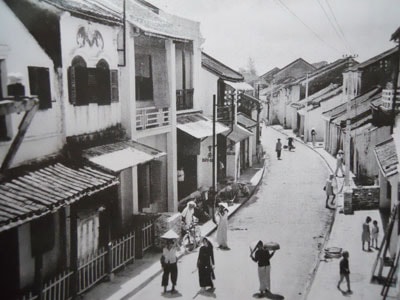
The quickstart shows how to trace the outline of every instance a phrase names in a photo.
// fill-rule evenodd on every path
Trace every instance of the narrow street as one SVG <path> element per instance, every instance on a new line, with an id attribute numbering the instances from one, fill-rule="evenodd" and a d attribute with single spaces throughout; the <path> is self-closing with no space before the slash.
<path id="1" fill-rule="evenodd" d="M 302 299 L 319 253 L 318 244 L 323 242 L 323 236 L 327 229 L 332 218 L 332 212 L 325 209 L 323 186 L 328 173 L 327 169 L 324 163 L 316 153 L 303 145 L 295 143 L 296 148 L 294 152 L 282 151 L 282 160 L 276 160 L 275 147 L 276 138 L 280 137 L 285 145 L 287 138 L 270 128 L 264 128 L 262 138 L 264 147 L 267 153 L 267 169 L 259 189 L 247 203 L 229 221 L 228 239 L 231 250 L 227 251 L 215 249 L 216 269 L 215 293 L 200 292 L 196 267 L 197 251 L 183 257 L 178 264 L 178 293 L 173 294 L 169 293 L 162 294 L 161 275 L 158 276 L 144 288 L 129 299 L 161 299 L 165 298 L 202 299 L 214 298 L 223 299 L 251 299 L 258 290 L 257 265 L 249 257 L 249 244 L 253 241 L 259 239 L 278 242 L 282 248 L 275 253 L 271 261 L 271 288 L 273 293 L 281 295 L 286 299 Z M 210 237 L 215 243 L 215 233 Z"/>

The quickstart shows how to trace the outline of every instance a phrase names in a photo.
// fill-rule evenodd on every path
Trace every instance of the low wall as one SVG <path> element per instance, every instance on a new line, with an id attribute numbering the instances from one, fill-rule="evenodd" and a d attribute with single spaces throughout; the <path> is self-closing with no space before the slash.
<path id="1" fill-rule="evenodd" d="M 354 187 L 349 191 L 344 192 L 344 214 L 350 214 L 357 210 L 364 210 L 379 209 L 379 204 L 380 190 L 378 186 L 365 186 L 361 187 Z"/>
<path id="2" fill-rule="evenodd" d="M 162 244 L 162 240 L 161 242 L 160 236 L 167 232 L 168 230 L 172 229 L 180 236 L 181 232 L 181 228 L 182 224 L 181 219 L 181 214 L 179 213 L 161 213 L 160 217 L 155 221 L 154 228 L 154 246 L 161 249 L 163 245 Z"/>

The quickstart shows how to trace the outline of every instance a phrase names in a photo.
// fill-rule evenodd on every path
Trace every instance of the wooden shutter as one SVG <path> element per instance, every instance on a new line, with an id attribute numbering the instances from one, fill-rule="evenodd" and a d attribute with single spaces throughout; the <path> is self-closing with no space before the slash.
<path id="1" fill-rule="evenodd" d="M 98 81 L 97 69 L 95 68 L 89 68 L 87 69 L 88 75 L 88 84 L 87 88 L 88 96 L 88 103 L 98 103 L 99 101 L 99 97 L 101 94 L 101 87 Z"/>
<path id="2" fill-rule="evenodd" d="M 76 82 L 76 75 L 75 68 L 73 67 L 69 67 L 68 70 L 68 79 L 69 97 L 69 102 L 74 105 L 76 105 L 77 101 Z"/>
<path id="3" fill-rule="evenodd" d="M 111 70 L 110 73 L 110 78 L 111 84 L 110 82 L 111 90 L 111 102 L 117 102 L 119 101 L 119 97 L 118 80 L 118 70 Z"/>
<path id="4" fill-rule="evenodd" d="M 51 100 L 50 79 L 49 72 L 49 68 L 37 67 L 28 67 L 29 80 L 30 88 L 30 95 L 37 95 L 39 99 L 39 109 L 48 109 L 52 107 Z"/>
<path id="5" fill-rule="evenodd" d="M 111 88 L 110 73 L 109 69 L 101 68 L 96 68 L 97 90 L 97 97 L 98 101 L 96 102 L 100 105 L 109 105 L 111 102 Z"/>

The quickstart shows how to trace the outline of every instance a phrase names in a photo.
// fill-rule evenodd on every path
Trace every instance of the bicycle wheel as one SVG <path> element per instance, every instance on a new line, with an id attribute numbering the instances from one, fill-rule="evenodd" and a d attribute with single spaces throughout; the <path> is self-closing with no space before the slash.
<path id="1" fill-rule="evenodd" d="M 182 244 L 186 250 L 191 251 L 195 248 L 194 243 L 191 241 L 194 240 L 190 237 L 189 233 L 186 233 L 182 239 Z"/>

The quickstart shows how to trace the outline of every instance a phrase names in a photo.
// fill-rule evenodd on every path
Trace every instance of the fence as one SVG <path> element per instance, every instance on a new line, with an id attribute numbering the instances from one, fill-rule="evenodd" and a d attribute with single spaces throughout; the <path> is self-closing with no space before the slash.
<path id="1" fill-rule="evenodd" d="M 148 221 L 142 225 L 141 231 L 142 243 L 142 252 L 143 252 L 150 248 L 154 243 L 154 225 L 152 221 Z"/>
<path id="2" fill-rule="evenodd" d="M 98 252 L 90 256 L 83 260 L 79 263 L 78 272 L 78 293 L 82 293 L 91 287 L 106 276 L 107 276 L 106 269 L 106 256 L 108 251 L 103 248 L 98 250 Z"/>
<path id="3" fill-rule="evenodd" d="M 144 107 L 146 108 L 138 108 L 136 112 L 136 129 L 139 130 L 144 130 L 144 129 L 157 127 L 166 126 L 170 124 L 169 108 Z"/>
<path id="4" fill-rule="evenodd" d="M 135 233 L 133 232 L 126 236 L 112 243 L 111 244 L 111 248 L 110 253 L 112 265 L 111 270 L 113 273 L 117 269 L 129 262 L 134 260 L 135 256 Z"/>
<path id="5" fill-rule="evenodd" d="M 77 294 L 81 294 L 89 289 L 101 280 L 125 264 L 134 260 L 135 256 L 135 233 L 132 232 L 117 240 L 110 243 L 108 248 L 101 248 L 95 253 L 79 261 L 77 273 L 77 284 L 76 289 Z M 74 275 L 74 271 L 65 271 L 53 279 L 45 283 L 41 292 L 41 300 L 68 300 L 73 298 L 72 292 L 73 286 L 71 279 Z M 19 298 L 22 300 L 35 300 L 39 299 L 39 295 L 35 295 L 32 291 Z M 146 238 L 148 238 L 150 229 L 148 224 L 143 228 Z M 146 239 L 146 246 L 148 242 Z"/>

